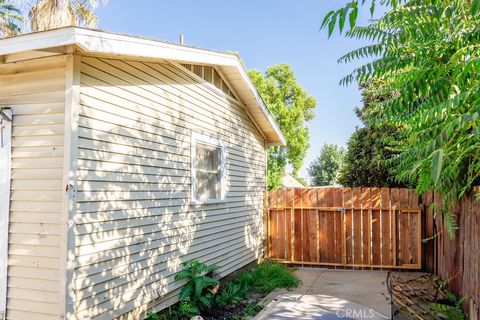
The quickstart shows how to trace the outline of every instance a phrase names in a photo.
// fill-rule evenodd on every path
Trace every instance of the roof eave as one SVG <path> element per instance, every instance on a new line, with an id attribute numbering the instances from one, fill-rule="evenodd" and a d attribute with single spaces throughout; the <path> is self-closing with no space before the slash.
<path id="1" fill-rule="evenodd" d="M 29 51 L 40 50 L 54 47 L 76 45 L 81 51 L 100 54 L 105 54 L 169 60 L 202 64 L 209 64 L 235 68 L 256 104 L 267 121 L 269 128 L 263 128 L 268 134 L 267 145 L 285 145 L 286 141 L 284 136 L 256 90 L 240 60 L 234 55 L 182 45 L 101 31 L 75 27 L 66 27 L 42 32 L 27 34 L 1 40 L 0 55 Z"/>

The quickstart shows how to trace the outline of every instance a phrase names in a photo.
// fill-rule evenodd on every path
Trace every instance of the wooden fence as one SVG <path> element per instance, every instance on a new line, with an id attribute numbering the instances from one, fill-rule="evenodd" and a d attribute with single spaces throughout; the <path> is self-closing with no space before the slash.
<path id="1" fill-rule="evenodd" d="M 323 187 L 319 188 L 287 188 L 265 193 L 265 225 L 267 237 L 267 255 L 269 259 L 287 263 L 352 268 L 420 269 L 422 264 L 422 250 L 421 241 L 422 233 L 421 212 L 418 201 L 418 196 L 414 191 L 406 189 L 372 188 L 342 188 Z"/>
<path id="2" fill-rule="evenodd" d="M 449 237 L 443 221 L 442 203 L 441 196 L 432 192 L 422 195 L 422 202 L 425 206 L 425 239 L 432 239 L 425 243 L 425 257 L 426 271 L 432 272 L 448 283 L 449 290 L 462 296 L 467 296 L 465 307 L 470 319 L 480 319 L 480 203 L 476 201 L 475 196 L 479 191 L 478 187 L 474 192 L 464 197 L 459 201 L 454 209 L 455 217 L 458 227 L 454 238 Z"/>

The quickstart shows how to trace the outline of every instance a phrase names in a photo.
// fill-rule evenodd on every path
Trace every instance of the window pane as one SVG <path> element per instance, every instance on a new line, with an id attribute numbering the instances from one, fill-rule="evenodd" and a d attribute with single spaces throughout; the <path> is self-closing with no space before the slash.
<path id="1" fill-rule="evenodd" d="M 220 172 L 216 173 L 197 171 L 196 174 L 196 178 L 197 198 L 205 200 L 206 199 L 221 199 L 221 192 Z"/>
<path id="2" fill-rule="evenodd" d="M 220 171 L 220 148 L 212 147 L 200 144 L 196 144 L 196 168 L 201 170 L 216 171 Z"/>

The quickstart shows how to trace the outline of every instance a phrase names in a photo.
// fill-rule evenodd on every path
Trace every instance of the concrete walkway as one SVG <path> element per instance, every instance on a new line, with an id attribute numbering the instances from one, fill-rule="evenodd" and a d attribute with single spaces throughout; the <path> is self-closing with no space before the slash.
<path id="1" fill-rule="evenodd" d="M 295 273 L 302 283 L 299 287 L 289 291 L 283 289 L 274 291 L 267 296 L 266 301 L 270 301 L 265 309 L 253 319 L 259 320 L 268 319 L 318 319 L 322 320 L 341 319 L 365 319 L 382 320 L 391 318 L 391 303 L 387 285 L 387 272 L 381 271 L 346 270 L 337 270 L 314 268 L 298 268 Z"/>

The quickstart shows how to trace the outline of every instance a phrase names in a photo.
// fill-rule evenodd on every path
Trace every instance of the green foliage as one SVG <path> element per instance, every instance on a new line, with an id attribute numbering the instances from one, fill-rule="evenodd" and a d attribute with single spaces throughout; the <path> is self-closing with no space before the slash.
<path id="1" fill-rule="evenodd" d="M 451 0 L 415 0 L 401 1 L 385 0 L 390 10 L 380 18 L 373 20 L 365 27 L 355 26 L 345 33 L 347 37 L 368 40 L 374 44 L 354 51 L 341 58 L 341 62 L 367 58 L 368 62 L 357 68 L 342 80 L 341 84 L 362 83 L 378 80 L 385 81 L 387 91 L 392 93 L 391 97 L 379 105 L 382 111 L 378 122 L 392 124 L 405 128 L 407 138 L 404 148 L 396 158 L 398 177 L 401 181 L 414 181 L 418 192 L 422 193 L 431 189 L 443 195 L 446 226 L 451 237 L 456 228 L 452 213 L 453 207 L 460 197 L 471 190 L 473 185 L 480 180 L 480 90 L 480 18 L 477 1 Z M 338 10 L 328 16 L 326 24 L 330 26 L 334 17 L 345 11 Z M 348 5 L 357 7 L 365 2 L 351 1 Z"/>
<path id="2" fill-rule="evenodd" d="M 348 16 L 349 26 L 349 31 L 355 28 L 357 21 L 359 8 L 369 2 L 369 10 L 372 18 L 376 8 L 376 4 L 378 0 L 353 0 L 348 2 L 347 2 L 345 6 L 337 10 L 331 10 L 325 15 L 321 25 L 321 29 L 328 27 L 328 36 L 331 37 L 336 25 L 341 33 L 344 31 L 346 17 Z M 410 2 L 407 0 L 380 0 L 381 5 L 388 7 L 396 8 L 403 3 Z M 419 0 L 415 2 L 421 3 Z"/>
<path id="3" fill-rule="evenodd" d="M 447 291 L 446 293 L 449 304 L 436 303 L 432 304 L 431 312 L 435 317 L 439 317 L 443 319 L 449 319 L 462 320 L 467 319 L 465 315 L 462 308 L 463 303 L 467 297 L 467 295 L 460 299 L 456 297 L 453 293 Z"/>
<path id="4" fill-rule="evenodd" d="M 180 300 L 178 304 L 159 314 L 153 313 L 148 314 L 146 320 L 180 319 L 189 318 L 195 315 L 199 315 L 204 311 L 213 307 L 218 307 L 222 308 L 231 305 L 240 305 L 246 309 L 231 317 L 233 319 L 241 319 L 250 318 L 259 312 L 263 307 L 251 302 L 256 300 L 245 299 L 249 293 L 260 293 L 265 294 L 270 292 L 277 288 L 290 288 L 298 286 L 299 280 L 294 276 L 292 271 L 285 266 L 275 263 L 263 263 L 257 267 L 241 273 L 232 281 L 227 284 L 221 289 L 217 295 L 212 294 L 218 289 L 219 283 L 217 280 L 207 277 L 205 275 L 219 268 L 215 266 L 207 266 L 195 260 L 191 260 L 184 263 L 184 269 L 176 275 L 176 280 L 186 279 L 187 281 L 180 294 Z"/>
<path id="5" fill-rule="evenodd" d="M 393 159 L 400 153 L 405 142 L 404 131 L 401 127 L 388 123 L 377 123 L 381 109 L 378 105 L 388 99 L 390 93 L 384 91 L 385 85 L 381 82 L 377 81 L 372 83 L 362 85 L 363 107 L 356 109 L 357 116 L 362 122 L 364 127 L 359 128 L 353 133 L 348 142 L 347 149 L 339 175 L 338 181 L 341 185 L 353 187 L 406 187 L 408 183 L 397 182 L 396 178 L 397 166 Z"/>
<path id="6" fill-rule="evenodd" d="M 146 319 L 147 320 L 162 320 L 161 316 L 159 314 L 155 313 L 148 313 Z"/>
<path id="7" fill-rule="evenodd" d="M 219 281 L 206 275 L 218 269 L 218 266 L 208 266 L 194 259 L 183 263 L 184 269 L 175 275 L 175 280 L 186 280 L 185 284 L 182 288 L 179 299 L 180 300 L 179 309 L 180 315 L 190 317 L 199 314 L 203 310 L 212 308 L 214 304 L 214 288 L 219 285 Z"/>
<path id="8" fill-rule="evenodd" d="M 259 292 L 267 293 L 272 291 L 277 288 L 283 288 L 290 289 L 298 286 L 300 282 L 294 275 L 292 270 L 282 264 L 267 262 L 258 266 L 254 271 L 251 279 L 244 281 L 250 281 L 253 285 L 254 291 Z"/>
<path id="9" fill-rule="evenodd" d="M 316 100 L 304 90 L 297 81 L 291 67 L 286 64 L 270 66 L 263 74 L 256 70 L 250 70 L 248 73 L 254 85 L 278 124 L 285 136 L 287 144 L 286 147 L 272 147 L 269 149 L 267 166 L 268 170 L 267 177 L 269 189 L 277 188 L 281 186 L 281 180 L 285 172 L 286 165 L 291 164 L 293 171 L 293 176 L 297 176 L 298 171 L 301 167 L 307 151 L 309 147 L 309 131 L 306 125 L 306 121 L 312 120 L 314 116 L 313 110 L 316 106 Z"/>
<path id="10" fill-rule="evenodd" d="M 310 165 L 308 169 L 308 173 L 312 178 L 312 186 L 325 186 L 332 185 L 336 184 L 340 168 L 341 168 L 345 152 L 343 148 L 330 144 L 324 144 L 320 152 L 320 154 Z"/>
<path id="11" fill-rule="evenodd" d="M 295 179 L 304 186 L 308 186 L 308 184 L 305 178 L 301 177 L 298 177 L 298 175 Z"/>
<path id="12" fill-rule="evenodd" d="M 0 0 L 0 37 L 6 37 L 15 35 L 20 32 L 20 25 L 23 21 L 19 8 L 18 8 L 8 0 Z"/>
<path id="13" fill-rule="evenodd" d="M 237 304 L 241 302 L 249 292 L 268 293 L 277 288 L 285 288 L 289 289 L 298 286 L 299 281 L 294 275 L 292 271 L 284 265 L 276 263 L 264 263 L 251 270 L 242 273 L 235 279 L 228 284 L 219 294 L 216 298 L 216 301 L 219 306 L 223 306 L 231 304 Z M 252 306 L 253 310 L 256 310 L 255 306 Z"/>
<path id="14" fill-rule="evenodd" d="M 263 308 L 261 305 L 249 303 L 245 309 L 243 313 L 243 319 L 250 319 L 259 313 Z"/>
<path id="15" fill-rule="evenodd" d="M 244 297 L 246 293 L 240 284 L 239 284 L 234 281 L 229 283 L 226 286 L 220 293 L 216 298 L 216 302 L 220 307 L 224 307 L 225 305 L 232 304 L 237 304 L 241 302 Z"/>

